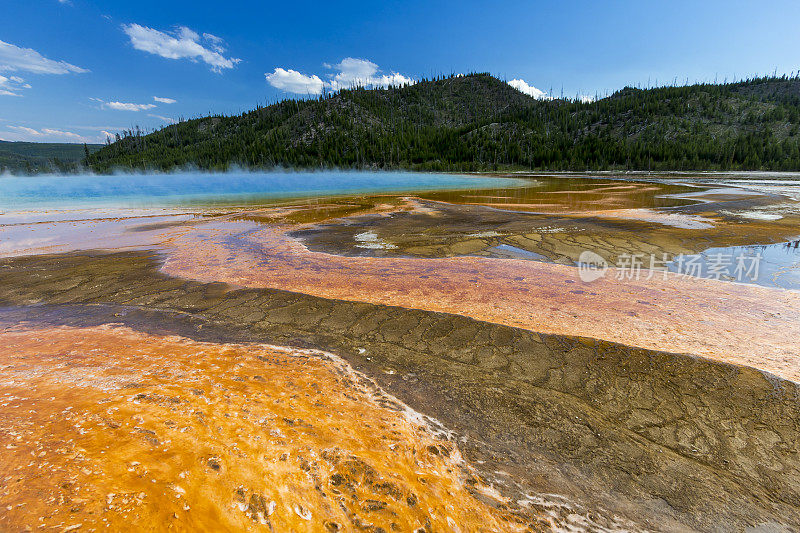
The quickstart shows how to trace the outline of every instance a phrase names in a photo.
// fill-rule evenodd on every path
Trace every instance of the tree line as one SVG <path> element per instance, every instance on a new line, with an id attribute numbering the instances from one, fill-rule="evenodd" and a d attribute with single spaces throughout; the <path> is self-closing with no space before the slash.
<path id="1" fill-rule="evenodd" d="M 117 168 L 166 170 L 190 165 L 201 169 L 224 170 L 234 165 L 255 168 L 354 168 L 471 171 L 515 169 L 553 170 L 800 170 L 800 80 L 797 76 L 761 77 L 732 83 L 671 86 L 646 89 L 627 87 L 607 97 L 588 102 L 577 99 L 533 99 L 488 74 L 432 78 L 409 86 L 380 89 L 353 88 L 313 99 L 289 99 L 236 116 L 217 115 L 179 122 L 149 134 L 132 128 L 84 161 L 95 170 L 103 173 Z"/>

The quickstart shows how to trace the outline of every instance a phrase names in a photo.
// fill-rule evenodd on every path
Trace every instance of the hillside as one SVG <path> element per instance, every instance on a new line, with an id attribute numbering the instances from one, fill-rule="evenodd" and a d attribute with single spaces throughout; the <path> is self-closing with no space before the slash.
<path id="1" fill-rule="evenodd" d="M 85 159 L 84 144 L 52 143 L 15 142 L 0 141 L 0 174 L 4 171 L 30 173 L 39 171 L 56 170 L 62 171 L 74 169 L 77 164 Z M 98 144 L 86 145 L 90 153 L 98 150 L 103 146 Z"/>
<path id="2" fill-rule="evenodd" d="M 623 169 L 639 170 L 738 169 L 800 170 L 800 78 L 762 78 L 727 84 L 705 84 L 647 89 L 626 88 L 595 102 L 564 100 L 534 100 L 486 73 L 429 80 L 401 88 L 347 90 L 315 100 L 287 100 L 237 116 L 214 116 L 181 122 L 150 134 L 127 132 L 122 139 L 91 155 L 88 163 L 100 173 L 118 168 L 172 168 L 189 164 L 205 169 L 224 169 L 231 165 L 265 168 L 277 166 L 306 167 L 406 168 L 432 170 L 548 169 L 552 170 Z"/>

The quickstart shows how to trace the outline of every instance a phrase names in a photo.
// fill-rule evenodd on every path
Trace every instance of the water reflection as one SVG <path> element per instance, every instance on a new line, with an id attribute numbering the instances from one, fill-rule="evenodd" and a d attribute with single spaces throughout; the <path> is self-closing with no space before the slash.
<path id="1" fill-rule="evenodd" d="M 482 205 L 503 209 L 549 213 L 558 213 L 574 211 L 601 211 L 617 209 L 674 207 L 697 203 L 692 199 L 675 197 L 671 195 L 698 192 L 696 187 L 677 184 L 619 181 L 558 177 L 537 177 L 525 186 L 473 189 L 466 191 L 443 191 L 420 194 L 421 198 L 456 204 Z"/>
<path id="2" fill-rule="evenodd" d="M 719 247 L 713 247 L 692 256 L 690 260 L 685 257 L 676 258 L 667 265 L 668 270 L 697 277 L 725 280 L 788 289 L 800 289 L 800 239 L 787 242 L 765 245 L 758 245 Z M 688 267 L 691 260 L 691 269 Z"/>

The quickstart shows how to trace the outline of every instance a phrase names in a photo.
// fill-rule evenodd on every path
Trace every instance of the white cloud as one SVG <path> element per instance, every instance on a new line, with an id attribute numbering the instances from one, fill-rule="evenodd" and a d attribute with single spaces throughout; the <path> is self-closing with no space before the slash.
<path id="1" fill-rule="evenodd" d="M 137 24 L 126 24 L 122 26 L 123 31 L 129 36 L 133 48 L 169 59 L 188 59 L 192 61 L 202 61 L 210 65 L 214 72 L 220 72 L 224 69 L 233 68 L 241 59 L 223 56 L 224 49 L 221 45 L 222 41 L 219 37 L 209 34 L 200 35 L 187 27 L 179 27 L 173 32 L 164 32 Z M 210 44 L 211 49 L 207 48 L 201 44 L 201 40 Z"/>
<path id="2" fill-rule="evenodd" d="M 172 104 L 176 103 L 177 100 L 171 98 L 154 96 L 153 99 L 154 101 L 167 104 Z"/>
<path id="3" fill-rule="evenodd" d="M 529 84 L 521 79 L 515 79 L 507 82 L 509 85 L 523 93 L 533 97 L 534 98 L 544 100 L 551 100 L 555 97 L 547 95 L 547 93 Z M 575 101 L 579 101 L 583 103 L 587 103 L 594 102 L 596 98 L 594 96 L 578 93 L 575 98 Z"/>
<path id="4" fill-rule="evenodd" d="M 332 68 L 339 70 L 331 82 L 332 87 L 336 89 L 370 85 L 369 80 L 378 72 L 378 65 L 368 60 L 347 57 Z"/>
<path id="5" fill-rule="evenodd" d="M 104 108 L 109 109 L 125 111 L 141 111 L 151 109 L 157 107 L 153 104 L 142 104 L 119 102 L 116 101 L 112 102 L 105 102 L 102 104 Z"/>
<path id="6" fill-rule="evenodd" d="M 545 92 L 527 83 L 521 79 L 514 79 L 506 83 L 508 83 L 512 87 L 525 94 L 537 99 L 551 99 Z"/>
<path id="7" fill-rule="evenodd" d="M 388 75 L 377 75 L 378 71 L 378 65 L 369 60 L 347 57 L 337 64 L 331 67 L 339 71 L 329 82 L 329 86 L 334 90 L 356 87 L 383 87 L 413 84 L 415 80 L 395 72 Z"/>
<path id="8" fill-rule="evenodd" d="M 374 86 L 383 87 L 396 86 L 411 85 L 415 83 L 415 80 L 398 73 L 393 73 L 389 75 L 384 75 L 372 79 L 370 85 Z"/>
<path id="9" fill-rule="evenodd" d="M 356 87 L 366 87 L 370 88 L 409 85 L 416 83 L 413 79 L 398 73 L 380 74 L 378 65 L 368 60 L 349 57 L 334 65 L 324 63 L 325 68 L 336 70 L 335 74 L 329 76 L 329 80 L 323 81 L 318 75 L 305 75 L 291 69 L 276 68 L 273 73 L 265 74 L 267 80 L 272 86 L 285 91 L 298 94 L 319 95 L 326 87 L 334 91 Z"/>
<path id="10" fill-rule="evenodd" d="M 7 77 L 0 75 L 0 96 L 21 96 L 18 92 L 22 89 L 28 89 L 32 87 L 29 84 L 25 83 L 24 79 L 16 76 Z"/>
<path id="11" fill-rule="evenodd" d="M 115 101 L 108 102 L 101 99 L 92 97 L 91 100 L 99 103 L 101 108 L 123 111 L 142 111 L 152 109 L 157 106 L 154 104 L 142 104 L 130 103 Z"/>
<path id="12" fill-rule="evenodd" d="M 100 135 L 92 137 L 82 135 L 69 131 L 53 128 L 43 128 L 39 130 L 30 127 L 9 125 L 5 127 L 8 131 L 0 131 L 0 140 L 13 141 L 54 142 L 94 143 L 104 141 L 106 132 L 100 132 Z"/>
<path id="13" fill-rule="evenodd" d="M 52 74 L 85 73 L 90 71 L 71 64 L 64 61 L 56 61 L 49 59 L 32 49 L 28 48 L 22 48 L 0 40 L 0 72 L 5 71 L 25 71 L 37 74 Z"/>
<path id="14" fill-rule="evenodd" d="M 208 33 L 203 33 L 203 39 L 209 42 L 210 47 L 215 51 L 221 54 L 225 53 L 227 51 L 224 47 L 224 40 L 218 36 Z"/>
<path id="15" fill-rule="evenodd" d="M 162 121 L 169 123 L 175 123 L 175 120 L 169 117 L 167 117 L 155 114 L 148 114 L 147 116 L 149 117 L 156 118 Z"/>
<path id="16" fill-rule="evenodd" d="M 297 71 L 289 69 L 276 68 L 273 73 L 269 73 L 265 74 L 268 83 L 274 87 L 284 91 L 300 94 L 317 95 L 321 94 L 324 86 L 323 82 L 317 75 L 308 76 L 304 75 Z"/>
<path id="17" fill-rule="evenodd" d="M 43 134 L 38 131 L 34 129 L 26 127 L 20 126 L 7 126 L 9 129 L 25 134 L 32 136 L 40 136 Z"/>
<path id="18" fill-rule="evenodd" d="M 42 134 L 80 141 L 83 141 L 84 137 L 78 134 L 72 132 L 55 129 L 49 128 L 42 129 Z"/>

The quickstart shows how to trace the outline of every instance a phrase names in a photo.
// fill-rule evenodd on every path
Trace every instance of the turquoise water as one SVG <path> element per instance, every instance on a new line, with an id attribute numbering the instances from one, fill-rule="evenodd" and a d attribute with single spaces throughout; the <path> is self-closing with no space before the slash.
<path id="1" fill-rule="evenodd" d="M 257 173 L 245 172 L 213 173 L 189 172 L 170 174 L 137 174 L 108 176 L 84 175 L 16 177 L 12 176 L 0 177 L 0 210 L 7 211 L 37 209 L 103 207 L 143 207 L 189 205 L 253 204 L 278 200 L 324 196 L 393 193 L 404 193 L 526 185 L 528 181 L 511 178 L 497 178 L 450 174 L 398 172 L 371 172 L 323 171 L 317 172 L 271 172 Z"/>

